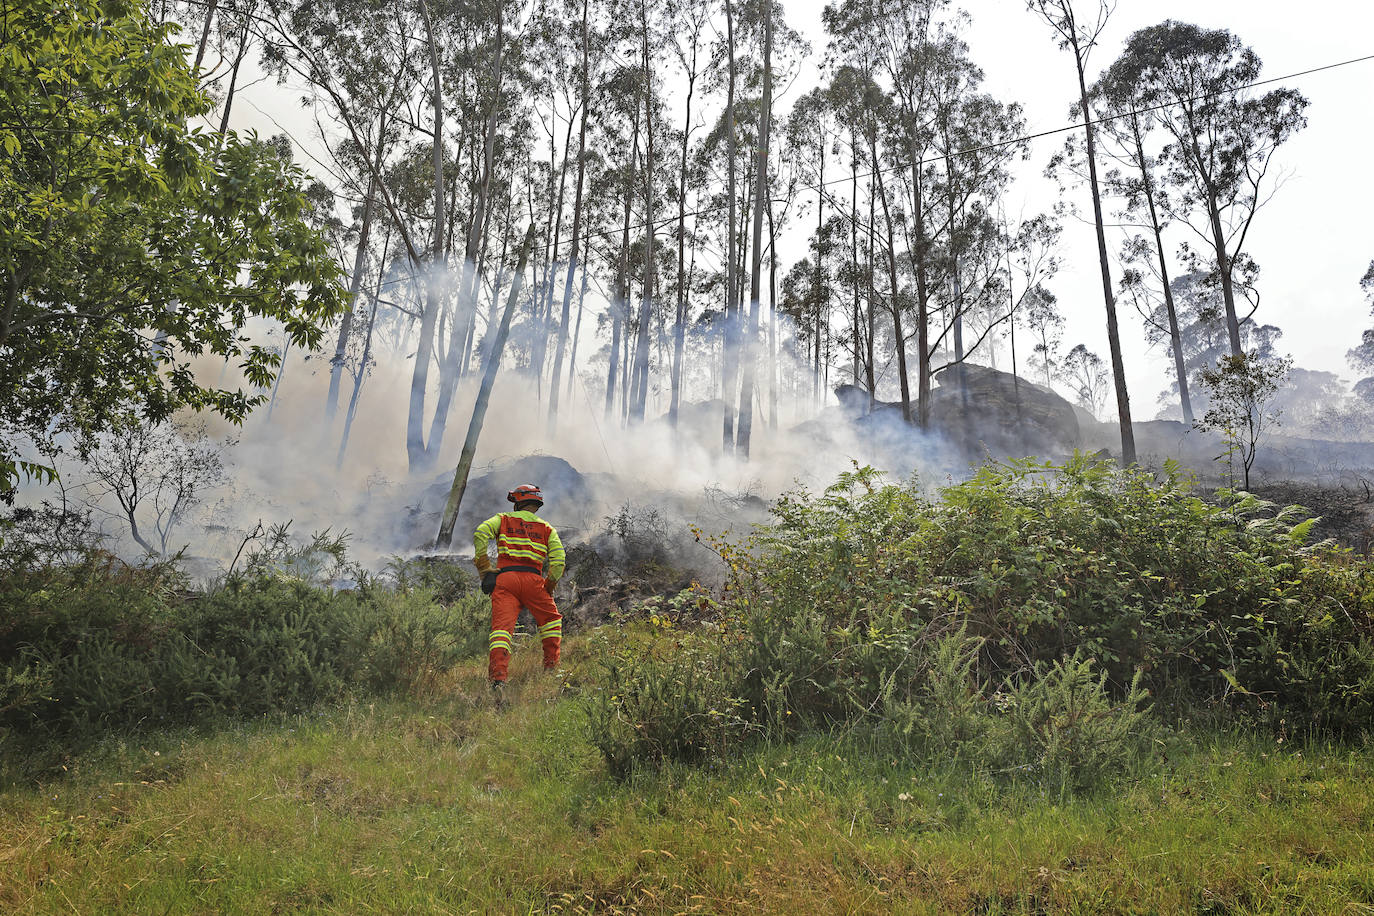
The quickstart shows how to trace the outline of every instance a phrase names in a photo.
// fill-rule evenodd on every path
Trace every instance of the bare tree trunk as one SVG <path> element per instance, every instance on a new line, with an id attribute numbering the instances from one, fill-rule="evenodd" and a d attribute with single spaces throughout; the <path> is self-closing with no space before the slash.
<path id="1" fill-rule="evenodd" d="M 430 448 L 426 447 L 423 437 L 423 418 L 429 367 L 433 354 L 435 326 L 441 306 L 441 288 L 445 246 L 444 193 L 442 176 L 443 154 L 443 100 L 437 42 L 433 29 L 427 0 L 419 0 L 419 6 L 426 25 L 427 42 L 433 79 L 432 100 L 434 115 L 434 142 L 433 146 L 435 215 L 432 251 L 426 286 L 426 297 L 414 372 L 412 378 L 407 430 L 407 451 L 409 468 L 412 472 L 426 468 L 437 458 L 438 449 L 434 442 L 435 429 L 431 428 Z M 436 413 L 436 422 L 442 430 L 440 415 Z"/>
<path id="2" fill-rule="evenodd" d="M 1156 206 L 1154 182 L 1143 150 L 1143 139 L 1138 116 L 1133 113 L 1131 117 L 1131 126 L 1136 147 L 1136 159 L 1140 169 L 1153 232 L 1169 329 L 1171 350 L 1174 357 L 1175 370 L 1184 421 L 1190 428 L 1194 421 L 1183 354 L 1176 308 L 1170 283 L 1166 253 L 1162 238 L 1162 229 Z"/>
<path id="3" fill-rule="evenodd" d="M 1084 63 L 1076 33 L 1070 32 L 1069 39 L 1074 54 L 1080 90 L 1080 103 L 1084 121 L 1088 165 L 1105 305 L 1108 322 L 1108 336 L 1117 400 L 1122 448 L 1122 464 L 1128 467 L 1135 464 L 1137 460 L 1126 380 L 1110 271 L 1095 159 L 1095 139 L 1084 71 Z"/>
<path id="4" fill-rule="evenodd" d="M 913 216 L 916 228 L 916 240 L 909 255 L 916 281 L 917 305 L 918 382 L 917 401 L 917 423 L 923 429 L 929 428 L 932 391 L 929 302 L 927 234 L 924 212 L 924 191 L 918 161 L 911 165 L 912 179 Z"/>
<path id="5" fill-rule="evenodd" d="M 427 463 L 437 462 L 445 435 L 446 424 L 462 361 L 461 354 L 467 334 L 468 314 L 475 313 L 480 283 L 476 262 L 484 233 L 487 203 L 493 167 L 495 139 L 502 93 L 504 34 L 503 20 L 498 14 L 494 72 L 494 95 L 487 121 L 484 142 L 483 173 L 466 245 L 458 293 L 457 313 L 452 324 L 448 358 L 440 364 L 440 387 L 430 428 Z M 439 94 L 439 64 L 425 0 L 420 0 L 430 38 L 430 59 L 436 88 L 435 105 L 435 169 L 437 222 L 442 223 L 442 100 Z M 432 287 L 444 282 L 442 233 L 436 231 L 435 261 L 441 268 L 432 277 Z"/>
<path id="6" fill-rule="evenodd" d="M 680 154 L 678 225 L 677 300 L 675 313 L 674 342 L 671 372 L 671 397 L 668 415 L 670 427 L 677 429 L 683 377 L 683 362 L 687 313 L 687 283 L 685 271 L 685 246 L 686 238 L 685 225 L 688 166 L 688 143 L 691 130 L 692 103 L 696 78 L 696 52 L 694 47 L 692 63 L 689 73 Z"/>
<path id="7" fill-rule="evenodd" d="M 536 334 L 531 369 L 535 381 L 537 393 L 542 395 L 543 369 L 548 347 L 549 326 L 551 322 L 554 293 L 554 279 L 557 269 L 558 248 L 564 209 L 564 203 L 568 161 L 574 113 L 570 111 L 565 135 L 564 154 L 554 206 L 554 218 L 544 280 L 538 294 L 542 304 L 535 324 Z M 550 381 L 551 413 L 557 398 L 556 394 L 558 373 L 556 367 Z M 574 257 L 576 252 L 575 236 L 570 249 Z M 552 192 L 552 161 L 551 157 L 550 189 Z M 565 331 L 559 330 L 560 339 L 565 339 Z M 585 116 L 582 130 L 585 135 Z M 567 316 L 564 306 L 564 324 Z"/>
<path id="8" fill-rule="evenodd" d="M 757 149 L 757 159 L 754 183 L 754 203 L 750 273 L 750 292 L 748 321 L 742 353 L 743 373 L 736 452 L 747 461 L 750 451 L 753 415 L 752 410 L 757 362 L 757 342 L 760 326 L 763 229 L 767 196 L 768 176 L 767 172 L 769 136 L 771 124 L 772 84 L 771 60 L 772 46 L 772 20 L 770 0 L 765 13 L 764 26 L 764 81 Z"/>
<path id="9" fill-rule="evenodd" d="M 491 344 L 473 413 L 445 508 L 436 540 L 436 549 L 447 549 L 451 544 L 453 531 L 489 403 L 491 392 L 500 363 L 515 306 L 520 294 L 534 234 L 534 224 L 530 223 L 521 245 L 518 263 L 500 325 L 496 332 Z"/>
<path id="10" fill-rule="evenodd" d="M 580 243 L 588 114 L 591 104 L 589 85 L 589 35 L 588 20 L 590 0 L 584 0 L 582 20 L 582 38 L 580 98 L 582 108 L 580 116 L 579 139 L 571 247 L 563 291 L 561 317 L 551 378 L 547 425 L 551 436 L 556 429 L 564 355 L 568 338 L 573 281 L 578 267 L 578 247 Z M 579 302 L 578 320 L 580 325 L 581 307 Z"/>
<path id="11" fill-rule="evenodd" d="M 380 273 L 372 294 L 372 305 L 362 357 L 355 377 L 336 460 L 336 469 L 341 468 L 346 451 L 369 360 L 376 316 L 380 298 L 381 278 Z M 390 231 L 385 235 L 382 253 L 382 263 L 385 264 L 390 242 Z"/>
<path id="12" fill-rule="evenodd" d="M 771 198 L 767 207 L 767 214 L 769 230 L 769 326 L 768 341 L 769 413 L 769 429 L 775 431 L 778 425 L 778 370 L 777 347 L 778 332 L 777 313 L 777 267 L 776 232 Z"/>
<path id="13" fill-rule="evenodd" d="M 330 378 L 325 408 L 326 429 L 331 427 L 336 411 L 348 339 L 351 332 L 353 315 L 366 261 L 366 250 L 370 237 L 373 209 L 374 180 L 369 178 L 368 192 L 365 199 L 358 244 L 348 294 L 348 306 L 342 318 L 334 355 L 331 361 Z"/>
<path id="14" fill-rule="evenodd" d="M 605 415 L 608 420 L 613 416 L 617 378 L 620 373 L 620 352 L 624 318 L 629 297 L 629 262 L 631 217 L 638 149 L 639 121 L 637 105 L 634 117 L 633 134 L 624 197 L 622 243 L 614 296 L 615 300 L 610 305 L 612 316 L 612 335 L 605 401 Z"/>
<path id="15" fill-rule="evenodd" d="M 197 52 L 191 70 L 199 76 L 200 69 L 207 48 L 209 35 L 217 8 L 219 0 L 208 0 L 205 13 L 205 18 L 197 48 Z"/>
<path id="16" fill-rule="evenodd" d="M 723 434 L 722 447 L 726 455 L 735 451 L 735 432 L 734 391 L 738 369 L 738 334 L 736 326 L 738 318 L 735 309 L 735 194 L 736 143 L 734 102 L 736 77 L 733 8 L 731 0 L 725 0 L 728 55 L 727 100 L 725 116 L 727 125 L 727 241 L 724 325 L 722 363 Z"/>
<path id="17" fill-rule="evenodd" d="M 583 267 L 579 295 L 577 317 L 575 325 L 572 346 L 569 356 L 569 362 L 567 386 L 567 397 L 571 401 L 576 374 L 576 358 L 580 341 L 580 331 L 589 276 L 587 266 L 590 262 L 590 234 L 583 242 L 583 256 L 582 261 Z"/>
<path id="18" fill-rule="evenodd" d="M 648 38 L 647 1 L 641 0 L 642 40 L 646 137 L 645 200 L 646 249 L 638 329 L 635 351 L 634 384 L 629 421 L 638 423 L 644 420 L 648 387 L 649 361 L 649 331 L 655 275 L 654 245 L 655 239 L 654 212 L 654 170 L 653 87 Z"/>
<path id="19" fill-rule="evenodd" d="M 878 188 L 884 213 L 887 237 L 887 256 L 890 290 L 890 306 L 894 322 L 894 333 L 897 355 L 903 420 L 909 423 L 912 418 L 905 340 L 901 317 L 900 292 L 896 265 L 895 238 L 881 168 L 877 166 L 878 159 L 875 146 L 873 149 L 874 173 L 878 181 Z"/>
<path id="20" fill-rule="evenodd" d="M 867 334 L 866 349 L 866 378 L 869 397 L 869 410 L 872 411 L 876 405 L 875 324 L 874 254 L 875 236 L 875 199 L 873 178 L 871 176 L 868 183 L 869 208 L 867 237 L 868 242 L 866 276 L 867 292 L 865 321 Z M 875 175 L 878 167 L 875 161 L 872 166 Z"/>
<path id="21" fill-rule="evenodd" d="M 857 140 L 855 132 L 851 129 L 851 212 L 850 216 L 851 236 L 851 263 L 856 274 L 853 278 L 852 325 L 853 349 L 853 384 L 857 387 L 861 380 L 861 357 L 862 345 L 859 284 L 857 274 L 859 264 L 858 259 L 858 232 L 857 189 L 858 167 Z"/>
<path id="22" fill-rule="evenodd" d="M 825 147 L 827 138 L 823 137 L 819 147 L 819 173 L 817 187 L 816 271 L 813 283 L 817 297 L 821 296 L 824 285 L 824 261 L 823 254 L 825 246 L 822 237 L 824 233 L 825 171 Z M 822 302 L 818 300 L 816 305 L 815 334 L 815 357 L 813 367 L 812 397 L 814 406 L 819 407 L 821 400 L 820 392 L 821 376 L 820 364 L 821 360 L 821 331 L 822 311 L 828 311 L 828 301 Z"/>
<path id="23" fill-rule="evenodd" d="M 241 64 L 246 54 L 249 35 L 248 26 L 244 24 L 241 31 L 239 44 L 232 67 L 230 83 L 226 93 L 219 131 L 222 137 L 227 131 L 236 89 L 237 79 Z"/>

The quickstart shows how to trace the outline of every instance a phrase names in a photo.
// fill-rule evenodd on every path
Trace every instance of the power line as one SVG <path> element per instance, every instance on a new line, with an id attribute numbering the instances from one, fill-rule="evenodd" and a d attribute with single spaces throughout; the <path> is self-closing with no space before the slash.
<path id="1" fill-rule="evenodd" d="M 1089 120 L 1086 124 L 1093 126 L 1166 109 L 1177 105 L 1219 97 L 1287 80 L 1374 60 L 1371 54 L 1228 88 L 1183 99 L 1178 99 L 1143 108 L 1120 112 Z M 951 152 L 948 158 L 959 158 L 1083 129 L 1084 123 L 1077 122 L 1064 126 Z M 856 173 L 824 182 L 799 184 L 798 188 L 824 194 L 827 186 L 851 182 L 858 178 L 867 179 L 911 168 L 905 164 Z M 625 232 L 623 227 L 584 233 L 577 237 L 561 237 L 531 246 L 531 251 L 547 251 L 568 241 L 579 242 L 582 238 L 603 239 Z M 631 224 L 628 228 L 632 231 L 670 226 L 679 219 L 679 215 L 669 215 L 660 220 Z M 683 212 L 682 217 L 694 217 L 722 211 L 733 204 L 722 204 Z M 942 154 L 917 161 L 916 167 L 939 162 L 947 157 Z M 419 279 L 413 274 L 390 282 Z M 782 200 L 772 199 L 776 203 Z"/>
<path id="2" fill-rule="evenodd" d="M 1093 126 L 1166 109 L 1181 104 L 1214 98 L 1312 74 L 1374 60 L 1374 55 L 1367 55 L 1217 91 L 1105 116 L 1088 121 L 1088 125 Z M 1085 125 L 1080 122 L 988 144 L 957 150 L 948 154 L 948 158 L 958 158 L 1007 147 L 1082 129 Z M 850 182 L 856 178 L 866 179 L 908 169 L 910 165 L 903 165 L 871 170 L 820 183 L 798 185 L 799 189 L 825 193 L 823 189 L 832 185 Z M 725 210 L 730 203 L 683 212 L 682 217 L 704 215 Z M 625 227 L 582 234 L 579 238 L 606 238 L 625 231 Z M 571 237 L 560 237 L 551 241 L 532 246 L 532 251 L 545 251 L 569 241 Z M 680 218 L 676 214 L 652 222 L 654 230 L 671 225 Z M 917 167 L 939 162 L 947 157 L 943 153 L 916 162 Z M 648 229 L 652 225 L 646 221 L 628 226 L 631 231 Z M 782 200 L 772 199 L 776 203 Z"/>

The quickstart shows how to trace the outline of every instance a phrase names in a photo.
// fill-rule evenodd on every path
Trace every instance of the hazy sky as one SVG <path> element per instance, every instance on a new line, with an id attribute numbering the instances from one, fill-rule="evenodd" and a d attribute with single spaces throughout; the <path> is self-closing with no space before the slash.
<path id="1" fill-rule="evenodd" d="M 1308 127 L 1282 149 L 1277 159 L 1286 183 L 1255 221 L 1248 249 L 1261 266 L 1262 305 L 1255 319 L 1283 328 L 1280 350 L 1293 354 L 1299 366 L 1351 375 L 1343 356 L 1373 319 L 1357 283 L 1374 257 L 1374 234 L 1368 223 L 1374 208 L 1374 176 L 1369 165 L 1374 144 L 1374 60 L 1287 81 L 1309 98 Z M 1090 62 L 1090 79 L 1115 58 L 1124 40 L 1135 30 L 1171 18 L 1233 31 L 1262 57 L 1266 79 L 1374 54 L 1374 4 L 1363 0 L 1309 0 L 1301 5 L 1261 0 L 1120 0 L 1102 42 Z M 973 58 L 986 72 L 985 90 L 1003 99 L 1023 103 L 1029 134 L 1065 125 L 1078 88 L 1070 55 L 1059 50 L 1050 29 L 1025 10 L 1024 0 L 970 0 L 963 5 L 973 18 L 966 36 Z M 1106 358 L 1105 321 L 1092 225 L 1071 221 L 1066 226 L 1063 247 L 1064 268 L 1052 285 L 1068 318 L 1063 349 L 1082 341 Z M 1158 409 L 1154 398 L 1164 385 L 1165 354 L 1146 352 L 1141 322 L 1130 305 L 1122 305 L 1121 316 L 1134 416 L 1152 418 Z M 280 130 L 262 112 L 291 127 L 297 142 L 310 144 L 313 129 L 296 104 L 298 93 L 275 88 L 270 81 L 251 88 L 247 104 L 235 104 L 234 126 L 273 134 Z M 1008 200 L 1008 212 L 1030 215 L 1053 206 L 1058 187 L 1042 175 L 1045 163 L 1065 138 L 1058 136 L 1035 141 L 1029 161 L 1021 165 Z M 790 22 L 812 42 L 813 50 L 803 72 L 779 106 L 783 113 L 815 77 L 826 47 L 820 18 L 824 3 L 784 1 Z M 1175 230 L 1169 244 L 1184 240 L 1186 230 Z M 1122 237 L 1119 232 L 1107 242 L 1114 253 Z M 1079 209 L 1092 213 L 1084 189 Z"/>

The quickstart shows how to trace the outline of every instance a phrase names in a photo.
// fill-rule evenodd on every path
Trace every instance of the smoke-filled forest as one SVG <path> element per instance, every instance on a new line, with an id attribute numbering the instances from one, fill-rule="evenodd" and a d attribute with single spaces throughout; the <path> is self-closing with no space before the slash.
<path id="1" fill-rule="evenodd" d="M 1371 49 L 1333 38 L 1371 34 L 1367 11 L 1282 21 L 1263 5 L 1077 0 L 847 0 L 801 5 L 759 0 L 0 0 L 0 905 L 8 912 L 1073 912 L 1348 913 L 1374 908 L 1374 760 L 1374 245 L 1355 223 L 1374 201 L 1348 87 L 1369 80 Z"/>

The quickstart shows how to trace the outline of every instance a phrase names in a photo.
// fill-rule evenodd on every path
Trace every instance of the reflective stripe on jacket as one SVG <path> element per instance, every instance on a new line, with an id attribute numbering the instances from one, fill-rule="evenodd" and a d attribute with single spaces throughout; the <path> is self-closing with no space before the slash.
<path id="1" fill-rule="evenodd" d="M 474 532 L 474 548 L 477 556 L 487 555 L 490 539 L 497 538 L 497 568 L 516 566 L 543 567 L 547 560 L 546 576 L 556 580 L 562 576 L 565 566 L 565 552 L 557 531 L 553 527 L 530 511 L 523 510 L 497 514 L 484 522 Z"/>

